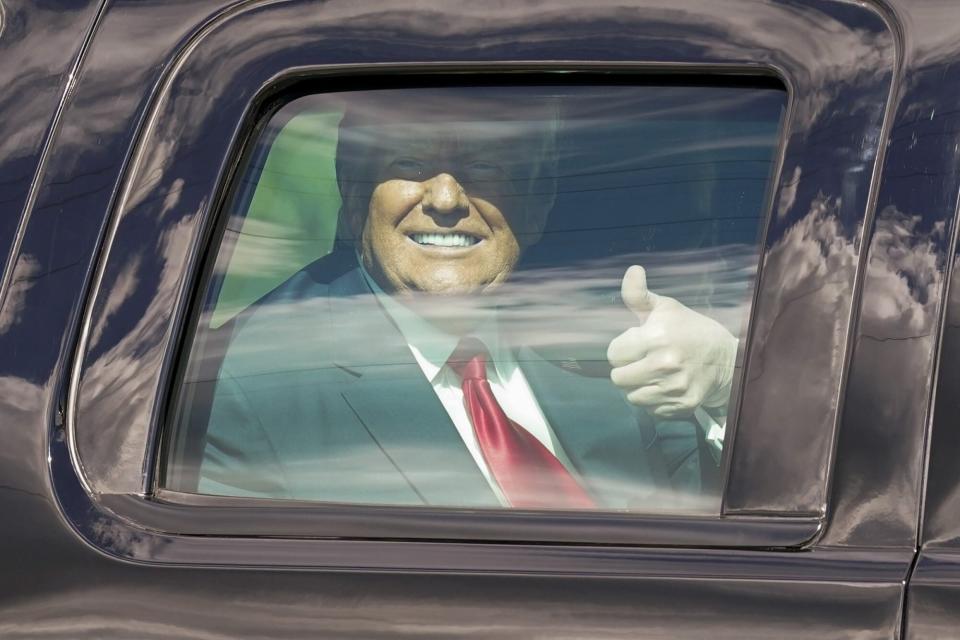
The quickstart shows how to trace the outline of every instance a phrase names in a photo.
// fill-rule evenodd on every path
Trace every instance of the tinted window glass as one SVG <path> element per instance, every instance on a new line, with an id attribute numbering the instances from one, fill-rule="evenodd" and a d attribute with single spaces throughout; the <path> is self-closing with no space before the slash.
<path id="1" fill-rule="evenodd" d="M 226 225 L 202 299 L 173 411 L 160 485 L 185 492 L 372 504 L 663 511 L 716 511 L 728 407 L 739 373 L 737 354 L 749 314 L 767 195 L 786 94 L 779 88 L 690 86 L 488 87 L 367 91 L 314 95 L 292 101 L 272 115 L 244 166 L 228 208 Z"/>

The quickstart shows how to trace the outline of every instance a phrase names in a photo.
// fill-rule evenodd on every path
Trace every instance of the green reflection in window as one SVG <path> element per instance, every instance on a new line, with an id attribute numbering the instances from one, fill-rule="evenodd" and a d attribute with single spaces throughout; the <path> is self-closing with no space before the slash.
<path id="1" fill-rule="evenodd" d="M 342 114 L 338 112 L 298 114 L 282 128 L 269 151 L 229 264 L 210 323 L 213 328 L 220 326 L 306 265 L 330 252 L 333 244 L 341 200 L 337 186 L 334 162 L 337 140 L 337 127 Z"/>

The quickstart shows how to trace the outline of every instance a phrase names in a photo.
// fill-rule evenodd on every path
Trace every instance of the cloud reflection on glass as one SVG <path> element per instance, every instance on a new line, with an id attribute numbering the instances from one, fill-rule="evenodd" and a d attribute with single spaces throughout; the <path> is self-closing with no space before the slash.
<path id="1" fill-rule="evenodd" d="M 664 417 L 612 382 L 612 341 L 644 324 L 650 316 L 621 290 L 628 266 L 644 266 L 649 300 L 666 300 L 731 337 L 730 370 L 738 336 L 743 338 L 758 264 L 758 242 L 784 99 L 783 92 L 769 84 L 743 88 L 680 86 L 503 87 L 362 92 L 309 96 L 282 108 L 268 127 L 237 192 L 184 380 L 166 483 L 172 489 L 230 495 L 380 503 L 496 506 L 470 478 L 478 472 L 452 463 L 462 445 L 438 402 L 410 353 L 439 352 L 456 336 L 494 324 L 494 339 L 509 357 L 494 349 L 492 367 L 519 367 L 560 455 L 597 497 L 596 508 L 715 512 L 718 485 L 705 468 L 718 462 L 727 407 L 693 403 Z M 389 296 L 435 328 L 404 345 L 383 296 Z M 681 380 L 725 375 L 707 351 L 692 350 L 683 365 Z M 673 382 L 658 370 L 636 389 L 644 394 Z M 445 233 L 453 233 L 467 248 L 435 250 Z M 311 158 L 294 143 L 305 138 L 325 151 Z M 661 353 L 641 342 L 640 367 L 652 366 L 643 353 Z M 338 186 L 343 200 L 319 199 Z M 305 122 L 321 123 L 317 130 L 305 131 Z M 715 439 L 709 455 L 704 433 Z"/>

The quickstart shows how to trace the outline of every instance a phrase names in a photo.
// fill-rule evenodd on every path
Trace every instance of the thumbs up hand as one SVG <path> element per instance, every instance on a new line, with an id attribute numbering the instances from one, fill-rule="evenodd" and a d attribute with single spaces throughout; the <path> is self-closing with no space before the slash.
<path id="1" fill-rule="evenodd" d="M 625 391 L 630 402 L 647 409 L 659 418 L 679 418 L 689 416 L 699 407 L 721 407 L 728 401 L 732 380 L 738 340 L 718 322 L 692 310 L 673 298 L 655 294 L 647 289 L 645 269 L 635 265 L 627 270 L 622 283 L 622 297 L 626 305 L 638 317 L 638 323 L 611 341 L 606 355 L 612 367 L 611 381 Z"/>

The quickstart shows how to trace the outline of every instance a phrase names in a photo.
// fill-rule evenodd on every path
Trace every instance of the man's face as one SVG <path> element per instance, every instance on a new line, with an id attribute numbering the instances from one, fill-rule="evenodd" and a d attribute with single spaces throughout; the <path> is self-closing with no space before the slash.
<path id="1" fill-rule="evenodd" d="M 361 239 L 361 255 L 366 268 L 384 289 L 400 295 L 419 292 L 437 294 L 486 292 L 508 278 L 516 264 L 524 247 L 537 240 L 542 222 L 529 214 L 525 192 L 528 183 L 518 170 L 518 157 L 531 156 L 531 150 L 521 148 L 508 136 L 491 136 L 489 130 L 473 130 L 466 124 L 446 123 L 442 125 L 414 125 L 381 134 L 377 146 L 383 151 L 373 158 L 375 186 L 366 212 L 353 212 L 352 222 Z"/>

